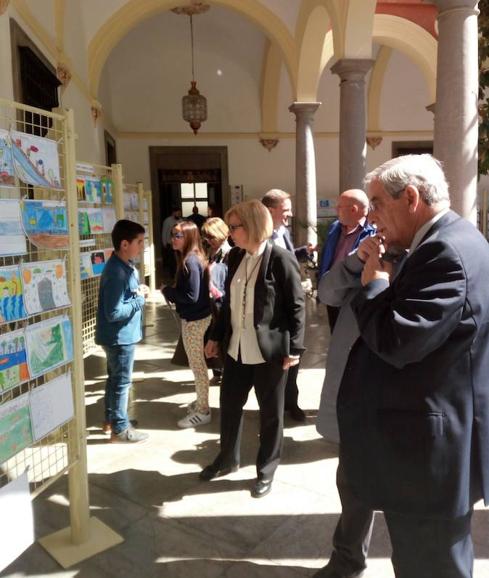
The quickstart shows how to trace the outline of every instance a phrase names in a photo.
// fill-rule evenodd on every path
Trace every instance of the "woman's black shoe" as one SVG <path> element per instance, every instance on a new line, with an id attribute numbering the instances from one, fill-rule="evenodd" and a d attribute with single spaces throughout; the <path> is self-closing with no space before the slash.
<path id="1" fill-rule="evenodd" d="M 235 465 L 230 467 L 222 468 L 219 466 L 214 464 L 210 464 L 203 469 L 199 474 L 199 479 L 203 481 L 209 481 L 215 478 L 224 476 L 239 470 L 239 465 Z"/>

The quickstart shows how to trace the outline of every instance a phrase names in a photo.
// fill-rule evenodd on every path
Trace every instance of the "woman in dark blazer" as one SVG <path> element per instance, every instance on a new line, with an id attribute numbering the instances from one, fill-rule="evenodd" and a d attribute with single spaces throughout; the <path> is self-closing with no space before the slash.
<path id="1" fill-rule="evenodd" d="M 251 492 L 253 497 L 262 497 L 270 492 L 275 471 L 280 461 L 283 433 L 284 392 L 288 368 L 298 363 L 304 349 L 303 344 L 305 316 L 303 291 L 297 262 L 293 254 L 268 242 L 273 230 L 272 220 L 268 210 L 259 200 L 251 200 L 234 206 L 227 212 L 225 218 L 235 245 L 229 254 L 225 299 L 218 321 L 206 346 L 206 355 L 211 358 L 218 354 L 219 344 L 225 356 L 224 374 L 220 397 L 221 419 L 221 438 L 220 451 L 214 462 L 202 470 L 200 478 L 206 481 L 238 469 L 240 460 L 240 441 L 242 425 L 242 412 L 250 390 L 254 386 L 260 410 L 260 445 L 257 457 L 257 478 Z"/>

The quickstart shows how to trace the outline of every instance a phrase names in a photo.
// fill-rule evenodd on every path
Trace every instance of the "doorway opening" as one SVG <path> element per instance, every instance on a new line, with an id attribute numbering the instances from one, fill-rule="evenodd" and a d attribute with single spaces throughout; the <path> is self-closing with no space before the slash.
<path id="1" fill-rule="evenodd" d="M 153 193 L 154 239 L 156 259 L 157 278 L 161 279 L 163 269 L 161 232 L 164 219 L 170 215 L 175 208 L 181 209 L 183 218 L 190 216 L 193 208 L 197 206 L 199 213 L 204 217 L 211 216 L 222 216 L 229 203 L 229 193 L 227 147 L 198 147 L 150 147 L 151 184 Z"/>

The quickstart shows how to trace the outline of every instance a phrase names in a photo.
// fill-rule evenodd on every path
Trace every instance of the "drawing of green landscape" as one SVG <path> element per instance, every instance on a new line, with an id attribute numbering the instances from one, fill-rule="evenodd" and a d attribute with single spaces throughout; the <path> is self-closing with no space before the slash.
<path id="1" fill-rule="evenodd" d="M 4 462 L 25 448 L 32 444 L 33 440 L 32 436 L 30 416 L 27 394 L 5 404 L 0 415 L 0 463 Z"/>
<path id="2" fill-rule="evenodd" d="M 60 316 L 53 321 L 36 324 L 29 327 L 26 332 L 27 341 L 28 363 L 33 378 L 43 374 L 50 370 L 71 360 L 73 355 L 71 325 L 69 319 Z"/>

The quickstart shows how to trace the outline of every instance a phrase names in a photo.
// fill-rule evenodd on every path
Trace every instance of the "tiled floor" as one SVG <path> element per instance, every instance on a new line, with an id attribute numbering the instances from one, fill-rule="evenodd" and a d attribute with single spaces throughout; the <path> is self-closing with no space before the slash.
<path id="1" fill-rule="evenodd" d="M 252 394 L 247 404 L 241 469 L 227 478 L 201 483 L 196 474 L 216 455 L 218 439 L 218 386 L 211 387 L 212 424 L 196 430 L 178 430 L 176 423 L 194 396 L 190 371 L 171 365 L 170 360 L 178 332 L 170 311 L 160 303 L 148 306 L 146 338 L 137 353 L 132 411 L 143 430 L 150 432 L 150 441 L 140 445 L 110 445 L 101 431 L 105 366 L 103 357 L 93 356 L 86 361 L 87 392 L 88 460 L 91 513 L 123 536 L 125 542 L 65 571 L 36 543 L 0 575 L 12 577 L 152 578 L 159 577 L 212 578 L 265 577 L 290 578 L 313 575 L 314 569 L 324 565 L 329 554 L 331 538 L 340 510 L 335 484 L 336 450 L 316 434 L 314 422 L 322 384 L 328 339 L 325 311 L 309 301 L 308 350 L 303 361 L 299 380 L 301 405 L 309 414 L 305 425 L 286 422 L 283 458 L 275 479 L 272 493 L 261 500 L 251 499 L 249 489 L 255 476 L 254 461 L 257 444 L 258 421 L 256 400 Z M 40 537 L 69 525 L 69 514 L 66 483 L 62 479 L 35 500 L 36 537 Z M 364 578 L 393 578 L 388 537 L 382 516 L 378 514 L 370 551 L 369 566 Z M 478 508 L 474 517 L 474 536 L 477 556 L 475 578 L 489 577 L 489 512 Z"/>

